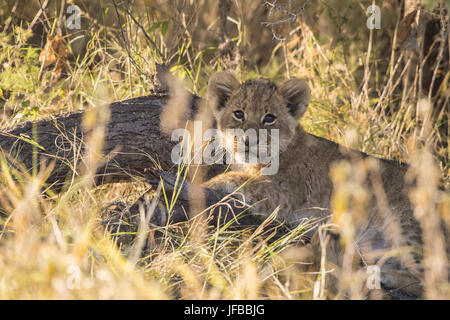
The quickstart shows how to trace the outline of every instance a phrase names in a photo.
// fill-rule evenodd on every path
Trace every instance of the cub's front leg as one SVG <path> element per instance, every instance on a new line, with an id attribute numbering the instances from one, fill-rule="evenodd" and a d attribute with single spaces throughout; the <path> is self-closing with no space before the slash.
<path id="1" fill-rule="evenodd" d="M 215 177 L 202 184 L 205 188 L 210 189 L 222 194 L 240 198 L 248 208 L 248 211 L 255 216 L 267 217 L 278 205 L 277 200 L 277 196 L 273 191 L 273 183 L 269 178 L 252 174 L 247 172 L 228 172 Z"/>
<path id="2" fill-rule="evenodd" d="M 223 224 L 228 222 L 233 219 L 240 225 L 257 225 L 259 222 L 250 214 L 248 202 L 246 196 L 246 189 L 243 189 L 249 181 L 249 176 L 245 175 L 239 175 L 235 173 L 228 173 L 220 175 L 200 185 L 194 184 L 180 178 L 177 182 L 176 175 L 161 171 L 155 172 L 159 177 L 149 177 L 147 180 L 152 186 L 156 188 L 162 178 L 165 193 L 168 200 L 172 198 L 175 193 L 177 199 L 174 208 L 168 217 L 167 210 L 159 210 L 153 216 L 151 222 L 153 224 L 159 225 L 162 221 L 170 224 L 185 221 L 200 213 L 199 208 L 212 217 L 211 222 Z"/>

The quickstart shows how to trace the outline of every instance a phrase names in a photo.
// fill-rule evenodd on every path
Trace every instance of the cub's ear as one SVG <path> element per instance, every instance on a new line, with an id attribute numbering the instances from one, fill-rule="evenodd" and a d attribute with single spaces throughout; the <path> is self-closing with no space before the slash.
<path id="1" fill-rule="evenodd" d="M 232 74 L 228 72 L 217 72 L 211 76 L 208 82 L 207 94 L 207 98 L 210 104 L 217 110 L 219 110 L 224 107 L 226 102 L 231 95 L 233 91 L 239 87 L 240 85 L 239 81 Z"/>
<path id="2" fill-rule="evenodd" d="M 284 82 L 279 88 L 279 93 L 285 98 L 289 112 L 297 119 L 301 118 L 305 112 L 310 101 L 310 89 L 306 81 L 302 79 L 293 78 Z"/>

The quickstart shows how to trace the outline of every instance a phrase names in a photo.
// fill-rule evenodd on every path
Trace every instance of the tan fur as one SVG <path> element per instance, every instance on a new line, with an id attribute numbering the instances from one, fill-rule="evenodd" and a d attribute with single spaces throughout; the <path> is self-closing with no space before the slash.
<path id="1" fill-rule="evenodd" d="M 279 206 L 279 218 L 294 226 L 300 223 L 301 219 L 325 216 L 330 213 L 333 185 L 329 175 L 332 164 L 340 160 L 358 160 L 369 157 L 362 153 L 344 148 L 328 140 L 306 133 L 299 124 L 299 120 L 306 110 L 310 97 L 310 90 L 305 80 L 296 79 L 288 80 L 279 87 L 267 80 L 251 80 L 241 84 L 229 73 L 220 72 L 211 77 L 208 88 L 208 97 L 209 103 L 215 114 L 219 130 L 234 128 L 248 129 L 275 128 L 280 130 L 280 144 L 279 171 L 276 175 L 260 176 L 250 172 L 233 172 L 220 175 L 204 184 L 210 188 L 224 190 L 231 192 L 245 184 L 241 191 L 250 204 L 258 203 L 251 209 L 254 214 L 269 215 Z M 401 237 L 402 241 L 397 246 L 405 245 L 417 248 L 422 247 L 420 226 L 414 217 L 405 188 L 404 178 L 407 168 L 392 161 L 373 158 L 378 164 L 381 180 L 392 217 L 381 213 L 374 196 L 370 199 L 365 222 L 361 223 L 356 235 L 357 247 L 372 250 L 385 249 L 393 246 L 395 236 Z M 417 280 L 418 274 L 410 268 L 420 257 L 414 262 L 404 260 L 390 260 L 382 267 L 383 285 L 393 288 L 404 287 L 407 294 L 420 295 L 421 287 Z M 273 114 L 277 119 L 273 125 L 264 125 L 260 120 L 267 114 Z M 233 116 L 234 110 L 242 110 L 245 114 L 245 121 L 237 121 Z M 391 224 L 399 224 L 401 235 L 389 235 Z M 330 244 L 331 250 L 338 251 L 339 244 Z M 340 256 L 340 253 L 334 252 L 328 256 Z"/>

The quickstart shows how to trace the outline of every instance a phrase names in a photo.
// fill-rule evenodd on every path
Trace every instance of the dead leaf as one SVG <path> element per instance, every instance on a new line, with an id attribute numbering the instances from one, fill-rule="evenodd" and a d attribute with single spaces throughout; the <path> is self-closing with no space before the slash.
<path id="1" fill-rule="evenodd" d="M 64 63 L 67 59 L 68 54 L 68 50 L 62 40 L 62 37 L 58 35 L 53 38 L 48 34 L 46 44 L 44 48 L 39 57 L 39 61 L 44 69 L 45 68 L 53 64 L 55 65 L 52 71 L 52 83 L 56 82 L 60 77 L 63 69 Z"/>

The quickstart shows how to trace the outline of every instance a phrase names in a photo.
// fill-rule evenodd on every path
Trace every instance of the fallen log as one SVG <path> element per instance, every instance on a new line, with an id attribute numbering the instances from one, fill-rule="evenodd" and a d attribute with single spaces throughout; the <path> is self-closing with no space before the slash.
<path id="1" fill-rule="evenodd" d="M 98 170 L 96 182 L 99 184 L 122 181 L 130 181 L 132 176 L 144 176 L 146 169 L 154 167 L 156 162 L 160 164 L 163 169 L 173 173 L 177 169 L 171 160 L 171 151 L 175 143 L 160 131 L 160 113 L 168 98 L 167 94 L 155 94 L 112 103 L 109 107 L 110 111 L 110 118 L 106 128 L 106 133 L 103 151 L 105 162 Z M 47 182 L 55 185 L 56 189 L 60 188 L 66 179 L 78 174 L 77 170 L 84 148 L 82 120 L 84 112 L 77 112 L 69 114 L 56 116 L 51 119 L 25 122 L 11 129 L 0 132 L 0 151 L 9 159 L 16 159 L 28 170 L 32 170 L 33 164 L 51 160 L 56 162 L 55 168 Z M 193 95 L 190 107 L 193 114 L 202 99 Z"/>

